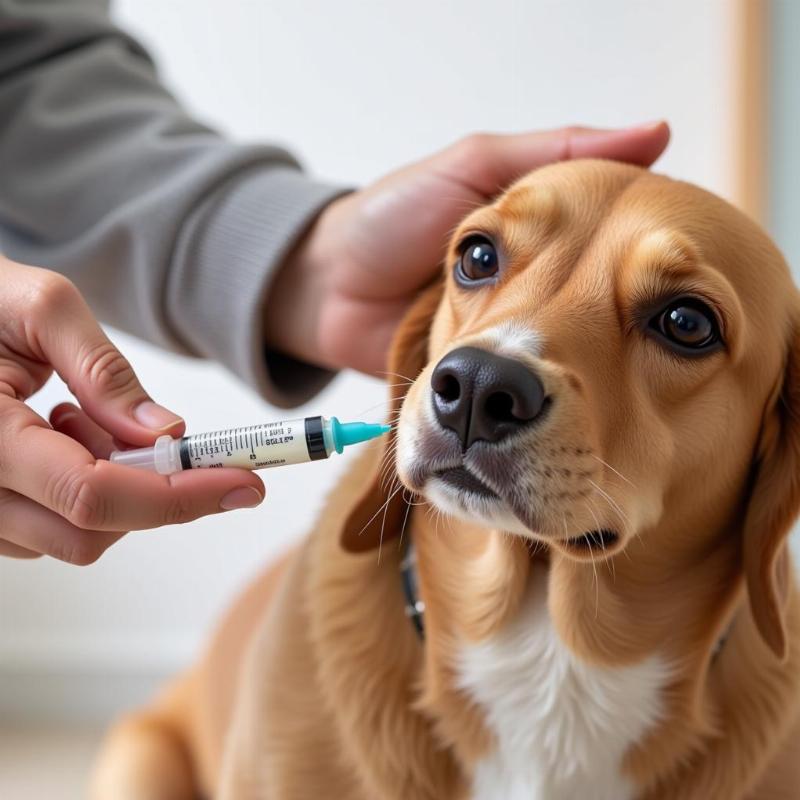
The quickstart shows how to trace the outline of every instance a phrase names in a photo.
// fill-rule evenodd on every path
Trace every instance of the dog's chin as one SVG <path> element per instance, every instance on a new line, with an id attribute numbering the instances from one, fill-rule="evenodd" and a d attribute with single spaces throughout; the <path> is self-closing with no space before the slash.
<path id="1" fill-rule="evenodd" d="M 507 503 L 472 474 L 465 471 L 454 469 L 445 474 L 431 476 L 426 482 L 422 494 L 441 512 L 472 524 L 491 529 L 497 529 L 531 538 L 531 532 L 514 514 Z"/>

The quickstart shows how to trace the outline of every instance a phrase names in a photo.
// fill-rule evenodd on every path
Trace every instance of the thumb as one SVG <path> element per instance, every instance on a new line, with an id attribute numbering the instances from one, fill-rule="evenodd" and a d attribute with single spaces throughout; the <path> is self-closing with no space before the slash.
<path id="1" fill-rule="evenodd" d="M 149 445 L 160 435 L 180 436 L 186 427 L 181 417 L 154 402 L 141 385 L 130 364 L 103 332 L 80 293 L 70 281 L 54 273 L 46 273 L 36 300 L 26 311 L 27 327 L 37 346 L 37 355 L 51 365 L 68 386 L 91 419 L 119 440 L 136 445 Z"/>

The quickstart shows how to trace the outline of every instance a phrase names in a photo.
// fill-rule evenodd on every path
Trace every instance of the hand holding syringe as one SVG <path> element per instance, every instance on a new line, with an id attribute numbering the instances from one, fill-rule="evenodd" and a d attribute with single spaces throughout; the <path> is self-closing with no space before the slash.
<path id="1" fill-rule="evenodd" d="M 112 462 L 154 471 L 166 475 L 189 469 L 235 467 L 253 470 L 300 463 L 327 458 L 334 452 L 343 453 L 343 447 L 375 438 L 389 431 L 391 426 L 358 422 L 342 423 L 335 417 L 328 419 L 316 416 L 186 436 L 178 440 L 168 436 L 161 436 L 152 447 L 114 452 L 109 456 Z"/>

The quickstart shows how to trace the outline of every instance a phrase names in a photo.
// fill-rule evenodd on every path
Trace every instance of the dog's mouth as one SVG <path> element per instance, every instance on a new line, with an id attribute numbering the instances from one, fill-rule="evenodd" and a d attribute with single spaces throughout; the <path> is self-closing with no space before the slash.
<path id="1" fill-rule="evenodd" d="M 586 553 L 590 551 L 599 550 L 607 551 L 615 548 L 620 539 L 619 534 L 612 530 L 608 529 L 602 529 L 587 532 L 579 536 L 560 541 L 561 546 L 570 551 L 577 554 Z"/>
<path id="2" fill-rule="evenodd" d="M 475 524 L 479 524 L 526 536 L 531 530 L 516 516 L 504 490 L 490 485 L 467 465 L 451 463 L 448 467 L 428 471 L 420 482 L 422 488 L 421 493 L 437 508 L 445 513 Z"/>
<path id="3" fill-rule="evenodd" d="M 498 497 L 497 493 L 489 487 L 474 474 L 464 466 L 449 468 L 435 473 L 435 476 L 451 487 L 469 492 L 475 495 L 486 498 L 497 499 Z"/>
<path id="4" fill-rule="evenodd" d="M 535 533 L 542 529 L 528 511 L 514 510 L 499 492 L 488 485 L 464 464 L 437 470 L 429 475 L 455 493 L 454 499 L 461 511 L 474 519 L 482 519 L 498 526 L 511 525 L 507 530 L 527 536 L 533 535 L 540 543 L 557 548 L 563 553 L 579 560 L 587 560 L 597 554 L 608 556 L 617 552 L 622 542 L 621 534 L 610 528 L 599 528 L 587 531 L 579 535 L 560 538 Z M 445 498 L 444 509 L 452 511 L 452 507 Z M 496 514 L 507 514 L 502 519 Z"/>
<path id="5" fill-rule="evenodd" d="M 621 530 L 592 514 L 592 521 L 586 519 L 579 502 L 585 481 L 591 474 L 584 461 L 569 460 L 532 462 L 529 453 L 526 459 L 515 449 L 499 450 L 480 441 L 466 454 L 453 452 L 448 436 L 429 436 L 418 446 L 405 449 L 412 457 L 406 468 L 398 471 L 409 491 L 422 496 L 439 511 L 472 524 L 524 537 L 579 561 L 610 557 L 622 550 L 626 538 Z"/>

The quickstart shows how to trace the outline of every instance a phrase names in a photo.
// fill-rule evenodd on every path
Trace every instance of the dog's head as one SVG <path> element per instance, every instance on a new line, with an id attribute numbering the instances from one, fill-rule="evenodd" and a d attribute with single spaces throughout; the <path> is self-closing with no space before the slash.
<path id="1" fill-rule="evenodd" d="M 762 232 L 731 206 L 698 188 L 619 163 L 583 161 L 543 168 L 520 180 L 492 204 L 470 213 L 453 236 L 442 277 L 422 296 L 397 334 L 390 370 L 413 381 L 406 392 L 397 387 L 396 472 L 405 487 L 446 513 L 539 542 L 573 559 L 609 558 L 640 545 L 666 559 L 706 551 L 721 534 L 740 537 L 753 616 L 765 640 L 778 655 L 785 651 L 782 606 L 786 569 L 785 539 L 800 502 L 800 304 L 783 258 Z M 397 532 L 404 507 L 400 492 L 370 524 L 392 487 L 377 476 L 345 526 L 344 545 L 357 551 Z"/>

